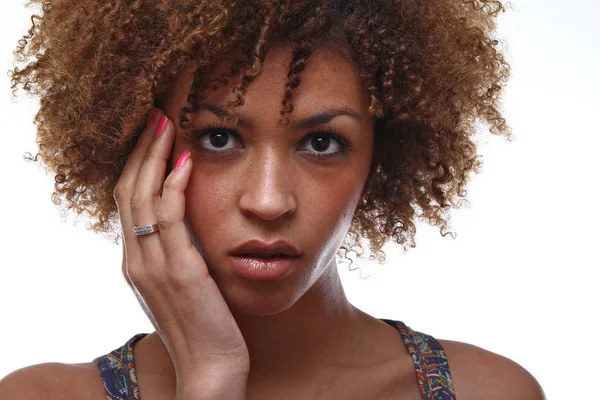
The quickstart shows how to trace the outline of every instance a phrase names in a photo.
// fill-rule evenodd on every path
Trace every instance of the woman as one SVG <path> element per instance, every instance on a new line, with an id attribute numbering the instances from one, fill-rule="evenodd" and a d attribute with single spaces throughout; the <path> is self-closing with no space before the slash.
<path id="1" fill-rule="evenodd" d="M 471 136 L 478 121 L 488 124 L 492 133 L 511 135 L 499 111 L 498 97 L 510 71 L 491 36 L 500 2 L 328 1 L 216 1 L 94 2 L 96 1 L 39 1 L 44 8 L 18 52 L 29 64 L 13 71 L 12 82 L 40 96 L 38 136 L 41 160 L 56 173 L 55 200 L 95 218 L 94 231 L 123 239 L 123 273 L 157 332 L 135 335 L 120 348 L 84 364 L 39 364 L 13 372 L 0 383 L 0 398 L 113 399 L 543 399 L 543 392 L 532 375 L 511 360 L 468 344 L 432 338 L 398 321 L 373 318 L 347 302 L 337 271 L 335 256 L 359 247 L 358 238 L 368 238 L 372 259 L 385 260 L 381 247 L 389 238 L 406 247 L 414 247 L 415 217 L 422 216 L 446 234 L 445 211 L 463 196 L 468 174 L 480 166 Z"/>

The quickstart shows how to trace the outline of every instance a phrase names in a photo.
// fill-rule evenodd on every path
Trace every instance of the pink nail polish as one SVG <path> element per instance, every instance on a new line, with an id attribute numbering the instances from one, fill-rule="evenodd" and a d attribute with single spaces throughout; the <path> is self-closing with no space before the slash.
<path id="1" fill-rule="evenodd" d="M 190 157 L 191 153 L 190 151 L 186 149 L 181 155 L 178 160 L 175 167 L 177 169 L 181 168 L 185 163 L 189 157 Z"/>
<path id="2" fill-rule="evenodd" d="M 157 126 L 155 136 L 157 137 L 161 135 L 165 128 L 167 123 L 168 119 L 165 115 L 162 115 Z"/>
<path id="3" fill-rule="evenodd" d="M 159 110 L 155 108 L 154 108 L 150 115 L 149 116 L 146 126 L 147 127 L 151 126 L 154 123 L 155 119 L 159 113 Z"/>

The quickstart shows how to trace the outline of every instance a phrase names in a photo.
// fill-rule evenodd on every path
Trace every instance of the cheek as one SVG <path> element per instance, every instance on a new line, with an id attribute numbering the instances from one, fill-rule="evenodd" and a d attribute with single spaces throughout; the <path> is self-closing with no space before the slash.
<path id="1" fill-rule="evenodd" d="M 314 181 L 310 188 L 303 192 L 305 208 L 301 212 L 305 220 L 299 222 L 301 231 L 305 233 L 312 243 L 314 259 L 312 265 L 328 265 L 335 255 L 342 244 L 351 225 L 356 207 L 360 198 L 362 182 L 356 174 L 340 171 L 330 179 Z"/>
<path id="2" fill-rule="evenodd" d="M 237 174 L 229 168 L 221 163 L 211 161 L 210 159 L 206 160 L 192 149 L 192 155 L 193 169 L 185 192 L 186 204 L 186 211 L 210 212 L 221 215 L 227 207 L 238 183 L 236 183 Z"/>
<path id="3" fill-rule="evenodd" d="M 303 214 L 310 214 L 317 224 L 326 223 L 329 225 L 337 223 L 343 225 L 351 220 L 360 197 L 363 181 L 361 180 L 358 172 L 353 170 L 345 171 L 341 170 L 327 178 L 316 181 L 311 185 L 306 185 L 306 190 L 303 190 L 302 194 L 309 209 Z"/>
<path id="4" fill-rule="evenodd" d="M 196 169 L 192 174 L 185 192 L 185 196 L 186 202 L 185 207 L 187 215 L 193 223 L 194 227 L 203 230 L 203 227 L 215 227 L 220 226 L 218 222 L 223 220 L 226 208 L 227 198 L 232 192 L 226 188 L 230 187 L 223 181 L 224 176 L 214 176 L 203 174 Z"/>

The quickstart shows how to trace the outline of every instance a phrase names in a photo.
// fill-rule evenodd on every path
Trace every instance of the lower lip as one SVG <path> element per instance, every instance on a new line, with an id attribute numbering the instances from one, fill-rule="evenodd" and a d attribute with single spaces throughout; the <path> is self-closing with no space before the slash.
<path id="1" fill-rule="evenodd" d="M 287 257 L 263 258 L 244 256 L 231 256 L 234 268 L 239 274 L 248 279 L 255 280 L 275 280 L 283 278 L 292 268 L 294 261 L 298 259 L 298 257 Z"/>

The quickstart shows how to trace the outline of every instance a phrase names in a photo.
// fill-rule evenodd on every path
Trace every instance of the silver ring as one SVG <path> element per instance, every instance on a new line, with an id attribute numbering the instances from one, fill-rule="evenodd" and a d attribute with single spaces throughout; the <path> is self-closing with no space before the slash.
<path id="1" fill-rule="evenodd" d="M 158 223 L 153 223 L 155 224 L 139 226 L 134 226 L 134 233 L 139 236 L 141 235 L 145 235 L 160 231 L 159 230 L 158 225 Z"/>

